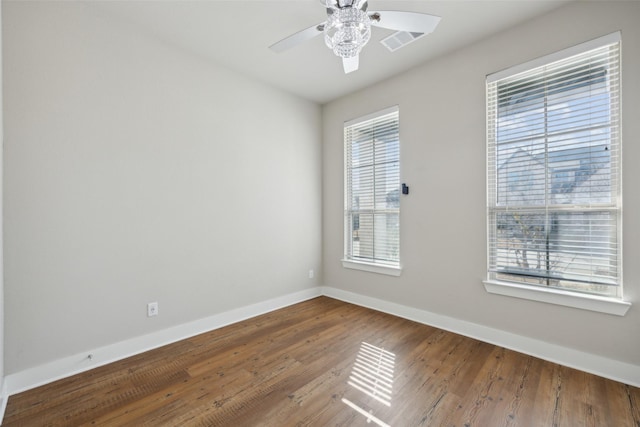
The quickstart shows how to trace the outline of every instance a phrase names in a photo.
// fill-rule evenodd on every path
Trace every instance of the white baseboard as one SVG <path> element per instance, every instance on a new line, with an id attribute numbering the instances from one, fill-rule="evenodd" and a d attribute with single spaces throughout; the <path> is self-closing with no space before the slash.
<path id="1" fill-rule="evenodd" d="M 55 360 L 45 364 L 7 375 L 4 380 L 4 392 L 2 396 L 4 406 L 9 396 L 63 378 L 110 363 L 187 338 L 272 311 L 319 296 L 321 288 L 315 287 L 232 310 L 149 334 L 90 350 L 71 356 Z M 88 353 L 92 355 L 92 359 L 87 358 Z M 0 415 L 0 421 L 4 414 L 4 410 Z"/>
<path id="2" fill-rule="evenodd" d="M 438 314 L 330 287 L 322 287 L 322 295 L 376 310 L 459 334 L 526 354 L 545 360 L 634 386 L 640 388 L 640 366 L 623 362 L 534 339 Z"/>
<path id="3" fill-rule="evenodd" d="M 4 415 L 6 408 L 8 399 L 8 395 L 6 391 L 6 383 L 4 380 L 4 376 L 0 376 L 0 424 L 1 424 L 4 417 Z"/>

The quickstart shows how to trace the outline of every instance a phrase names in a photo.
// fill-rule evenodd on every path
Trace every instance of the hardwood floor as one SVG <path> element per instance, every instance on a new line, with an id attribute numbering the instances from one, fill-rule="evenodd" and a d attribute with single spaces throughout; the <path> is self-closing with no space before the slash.
<path id="1" fill-rule="evenodd" d="M 122 426 L 309 426 L 549 426 L 640 426 L 640 389 L 568 368 L 448 332 L 325 297 L 314 299 L 197 336 L 10 397 L 3 426 L 72 426 L 81 425 Z"/>

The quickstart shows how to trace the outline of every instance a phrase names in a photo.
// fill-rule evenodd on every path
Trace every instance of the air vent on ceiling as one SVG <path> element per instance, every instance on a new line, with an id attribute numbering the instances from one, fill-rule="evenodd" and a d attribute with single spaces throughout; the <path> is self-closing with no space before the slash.
<path id="1" fill-rule="evenodd" d="M 380 41 L 386 48 L 392 52 L 397 50 L 418 39 L 424 36 L 426 34 L 417 32 L 398 31 Z"/>

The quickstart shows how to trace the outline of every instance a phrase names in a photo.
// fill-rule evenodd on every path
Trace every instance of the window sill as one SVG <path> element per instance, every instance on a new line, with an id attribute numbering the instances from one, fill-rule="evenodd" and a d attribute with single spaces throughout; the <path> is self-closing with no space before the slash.
<path id="1" fill-rule="evenodd" d="M 343 267 L 358 270 L 381 274 L 393 276 L 400 276 L 402 271 L 401 267 L 397 267 L 378 264 L 366 263 L 343 259 L 342 262 Z"/>
<path id="2" fill-rule="evenodd" d="M 483 282 L 486 291 L 490 293 L 542 302 L 598 312 L 621 316 L 625 315 L 631 306 L 630 302 L 623 301 L 618 299 L 584 294 L 575 293 L 556 289 L 547 289 L 531 286 L 488 280 Z"/>

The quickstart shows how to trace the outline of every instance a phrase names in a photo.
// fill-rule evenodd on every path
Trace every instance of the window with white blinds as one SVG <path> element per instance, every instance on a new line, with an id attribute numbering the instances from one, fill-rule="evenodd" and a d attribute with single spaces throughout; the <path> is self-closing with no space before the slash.
<path id="1" fill-rule="evenodd" d="M 620 79 L 619 65 L 620 34 L 616 33 L 487 77 L 488 280 L 555 288 L 598 295 L 621 298 L 621 258 Z"/>
<path id="2" fill-rule="evenodd" d="M 391 267 L 399 267 L 399 213 L 400 209 L 399 140 L 399 112 L 397 106 L 344 124 L 345 164 L 345 260 Z"/>

